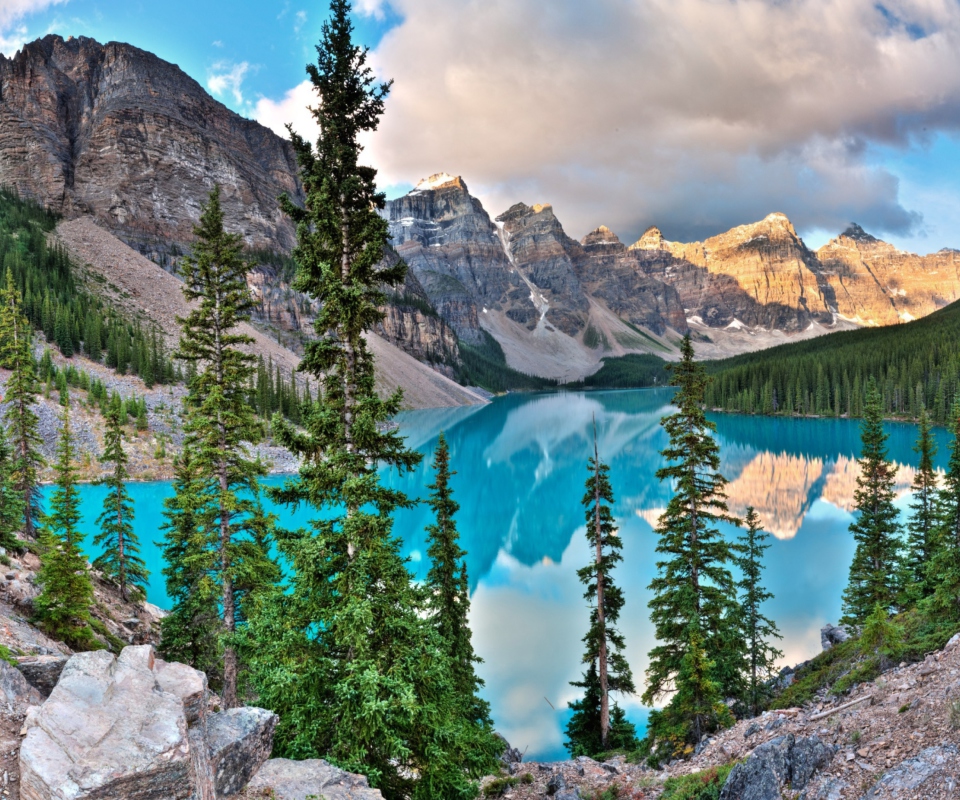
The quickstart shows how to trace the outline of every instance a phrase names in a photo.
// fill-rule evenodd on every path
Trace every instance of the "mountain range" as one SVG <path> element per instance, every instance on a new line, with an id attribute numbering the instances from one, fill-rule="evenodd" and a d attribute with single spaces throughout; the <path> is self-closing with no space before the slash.
<path id="1" fill-rule="evenodd" d="M 776 213 L 697 243 L 671 242 L 654 226 L 629 245 L 603 225 L 579 239 L 568 236 L 550 204 L 517 204 L 492 218 L 461 177 L 439 173 L 420 182 L 410 193 L 388 202 L 385 210 L 395 250 L 411 267 L 406 285 L 394 291 L 380 334 L 418 359 L 455 378 L 464 347 L 484 352 L 521 372 L 568 382 L 594 372 L 603 357 L 645 352 L 672 359 L 681 335 L 691 333 L 701 358 L 722 357 L 844 329 L 892 324 L 919 318 L 960 298 L 960 253 L 949 249 L 924 256 L 903 252 L 854 225 L 816 251 L 808 249 L 785 214 Z M 291 144 L 268 129 L 227 109 L 177 67 L 131 45 L 49 35 L 26 46 L 11 59 L 0 55 L 0 181 L 70 219 L 85 217 L 168 270 L 189 247 L 201 206 L 214 184 L 221 184 L 227 222 L 255 253 L 289 254 L 296 234 L 276 201 L 281 192 L 303 202 Z M 250 278 L 265 322 L 280 336 L 304 333 L 311 317 L 310 303 L 290 292 L 286 276 L 269 256 Z"/>

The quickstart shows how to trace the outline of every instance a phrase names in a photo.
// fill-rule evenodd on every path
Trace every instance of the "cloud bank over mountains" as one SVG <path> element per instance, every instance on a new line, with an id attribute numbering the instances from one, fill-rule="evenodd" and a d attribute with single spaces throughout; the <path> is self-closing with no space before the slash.
<path id="1" fill-rule="evenodd" d="M 603 222 L 627 240 L 657 223 L 668 237 L 690 241 L 779 210 L 787 213 L 800 229 L 840 230 L 852 219 L 875 231 L 909 235 L 923 226 L 921 216 L 900 202 L 897 177 L 885 168 L 875 148 L 921 148 L 938 133 L 955 134 L 960 122 L 960 4 L 952 0 L 697 0 L 558 0 L 389 0 L 402 22 L 385 35 L 371 58 L 379 74 L 395 80 L 380 132 L 370 140 L 369 153 L 385 184 L 411 183 L 438 170 L 461 174 L 494 214 L 516 201 L 552 203 L 568 231 L 579 236 Z M 306 105 L 316 100 L 305 83 L 279 101 L 261 100 L 256 117 L 282 132 L 284 121 L 312 136 Z M 384 2 L 365 0 L 360 9 L 371 14 L 382 13 Z"/>

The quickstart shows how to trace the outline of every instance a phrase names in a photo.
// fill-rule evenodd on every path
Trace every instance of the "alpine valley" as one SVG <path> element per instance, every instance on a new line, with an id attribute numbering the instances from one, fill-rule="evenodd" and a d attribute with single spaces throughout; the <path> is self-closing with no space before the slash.
<path id="1" fill-rule="evenodd" d="M 681 336 L 691 333 L 700 358 L 719 358 L 862 326 L 884 326 L 920 318 L 960 298 L 960 253 L 950 249 L 924 256 L 903 252 L 853 225 L 815 252 L 807 248 L 788 218 L 779 212 L 697 243 L 671 242 L 654 226 L 631 245 L 602 225 L 578 240 L 567 235 L 550 205 L 519 203 L 493 217 L 471 193 L 464 178 L 440 173 L 423 180 L 409 193 L 386 203 L 394 253 L 385 254 L 385 263 L 402 257 L 410 267 L 405 285 L 392 293 L 377 343 L 382 387 L 404 386 L 411 407 L 482 403 L 482 395 L 456 386 L 454 381 L 499 389 L 525 385 L 523 375 L 567 384 L 596 372 L 604 358 L 636 353 L 676 359 Z M 289 253 L 296 234 L 277 203 L 281 193 L 303 202 L 292 145 L 264 127 L 227 109 L 177 67 L 131 45 L 49 35 L 24 47 L 12 58 L 0 57 L 0 182 L 63 216 L 56 235 L 74 257 L 112 284 L 122 281 L 144 288 L 170 285 L 158 267 L 172 272 L 190 245 L 203 201 L 213 184 L 221 184 L 227 228 L 241 234 L 256 265 L 248 280 L 258 302 L 255 324 L 291 354 L 274 358 L 289 370 L 301 348 L 315 309 L 290 287 Z M 171 320 L 158 318 L 156 304 L 139 303 L 139 310 L 172 337 Z M 490 377 L 497 372 L 514 375 L 512 382 Z"/>

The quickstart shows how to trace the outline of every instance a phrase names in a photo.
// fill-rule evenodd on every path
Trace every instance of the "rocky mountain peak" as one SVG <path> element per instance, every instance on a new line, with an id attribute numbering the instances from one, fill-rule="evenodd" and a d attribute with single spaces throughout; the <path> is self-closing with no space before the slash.
<path id="1" fill-rule="evenodd" d="M 665 241 L 661 231 L 655 226 L 650 226 L 643 234 L 629 249 L 634 250 L 661 250 L 666 249 Z"/>
<path id="2" fill-rule="evenodd" d="M 840 234 L 841 237 L 851 239 L 858 242 L 871 243 L 879 242 L 879 240 L 865 231 L 861 226 L 856 223 L 851 223 L 845 231 Z"/>
<path id="3" fill-rule="evenodd" d="M 419 181 L 414 191 L 434 190 L 454 186 L 466 192 L 469 190 L 461 176 L 452 176 L 444 171 L 430 176 Z"/>
<path id="4" fill-rule="evenodd" d="M 623 248 L 623 244 L 615 233 L 605 226 L 601 225 L 593 231 L 585 235 L 581 240 L 581 244 L 587 248 L 603 246 L 615 246 L 619 248 Z"/>

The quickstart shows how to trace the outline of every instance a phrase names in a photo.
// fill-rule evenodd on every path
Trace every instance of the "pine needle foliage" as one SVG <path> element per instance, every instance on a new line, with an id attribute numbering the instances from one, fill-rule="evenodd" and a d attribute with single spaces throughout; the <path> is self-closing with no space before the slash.
<path id="1" fill-rule="evenodd" d="M 167 660 L 186 663 L 206 673 L 213 688 L 218 691 L 223 684 L 221 630 L 219 605 L 220 589 L 215 577 L 216 550 L 210 534 L 214 527 L 212 516 L 211 482 L 206 479 L 192 447 L 186 446 L 174 460 L 173 495 L 164 501 L 163 554 L 165 586 L 171 602 L 171 611 L 161 622 L 160 651 Z"/>
<path id="2" fill-rule="evenodd" d="M 570 684 L 585 691 L 582 697 L 571 702 L 568 707 L 573 713 L 565 729 L 566 739 L 564 744 L 573 759 L 582 756 L 594 758 L 613 750 L 636 751 L 640 745 L 634 724 L 628 720 L 622 708 L 615 701 L 610 708 L 606 742 L 601 741 L 601 690 L 596 661 L 590 661 L 580 681 L 575 681 Z"/>
<path id="3" fill-rule="evenodd" d="M 478 696 L 484 682 L 476 675 L 475 665 L 483 662 L 473 650 L 469 622 L 470 601 L 467 567 L 465 561 L 466 551 L 460 547 L 455 517 L 460 505 L 454 500 L 450 480 L 457 472 L 450 470 L 450 451 L 445 435 L 442 431 L 439 435 L 432 466 L 435 472 L 434 482 L 426 487 L 431 491 L 428 503 L 435 516 L 435 522 L 427 526 L 426 531 L 429 543 L 427 554 L 432 565 L 425 580 L 429 599 L 428 608 L 440 639 L 446 643 L 451 664 L 452 678 L 458 694 L 468 702 L 467 718 L 480 724 L 491 725 L 488 703 Z"/>
<path id="4" fill-rule="evenodd" d="M 860 471 L 854 496 L 857 516 L 849 528 L 857 544 L 850 570 L 848 584 L 843 593 L 843 624 L 861 625 L 878 604 L 888 610 L 895 609 L 898 597 L 898 574 L 900 567 L 900 528 L 898 512 L 894 505 L 896 468 L 889 459 L 886 445 L 888 437 L 883 429 L 880 396 L 875 383 L 871 378 L 867 385 L 864 417 L 861 423 L 861 456 L 858 460 Z"/>
<path id="5" fill-rule="evenodd" d="M 927 568 L 936 550 L 939 517 L 941 513 L 938 480 L 934 465 L 936 446 L 932 435 L 930 418 L 925 408 L 920 412 L 918 438 L 914 450 L 920 457 L 912 486 L 913 498 L 911 505 L 911 515 L 908 521 L 907 551 L 904 560 L 903 598 L 901 606 L 912 607 L 933 593 L 937 582 L 928 580 Z"/>
<path id="6" fill-rule="evenodd" d="M 745 529 L 738 542 L 736 561 L 742 576 L 737 585 L 740 590 L 740 612 L 747 649 L 748 672 L 745 703 L 751 716 L 758 716 L 769 695 L 769 679 L 773 677 L 775 661 L 784 654 L 769 643 L 774 638 L 782 638 L 775 623 L 761 612 L 761 605 L 774 596 L 762 586 L 763 554 L 769 547 L 768 534 L 762 530 L 759 517 L 753 507 L 748 507 L 744 519 Z"/>
<path id="7" fill-rule="evenodd" d="M 316 379 L 319 397 L 304 412 L 300 431 L 275 418 L 274 431 L 279 441 L 304 459 L 299 475 L 271 495 L 280 503 L 307 504 L 319 513 L 308 531 L 278 533 L 278 548 L 290 566 L 290 584 L 264 599 L 249 628 L 252 675 L 260 703 L 280 714 L 274 752 L 293 758 L 323 757 L 348 770 L 365 774 L 386 798 L 475 797 L 477 778 L 493 769 L 500 746 L 485 727 L 465 719 L 447 649 L 428 616 L 426 593 L 414 584 L 392 529 L 392 512 L 412 504 L 403 493 L 381 485 L 376 468 L 409 471 L 421 460 L 386 423 L 400 409 L 400 392 L 382 400 L 375 391 L 373 359 L 362 336 L 382 319 L 383 284 L 400 284 L 406 268 L 403 262 L 378 270 L 388 238 L 387 222 L 378 214 L 386 201 L 375 185 L 375 169 L 359 165 L 359 134 L 376 130 L 390 84 L 377 84 L 367 63 L 368 51 L 354 44 L 349 1 L 333 0 L 309 76 L 320 101 L 313 113 L 321 131 L 315 147 L 291 131 L 307 203 L 301 209 L 285 198 L 282 204 L 297 224 L 295 289 L 318 301 L 321 309 L 315 321 L 316 339 L 308 343 L 299 369 Z"/>
<path id="8" fill-rule="evenodd" d="M 933 554 L 926 566 L 926 577 L 925 584 L 933 589 L 932 594 L 924 601 L 924 605 L 937 616 L 953 620 L 960 619 L 960 403 L 956 403 L 952 411 L 954 437 L 950 444 L 950 456 L 940 496 L 941 505 L 939 523 L 936 530 Z"/>
<path id="9" fill-rule="evenodd" d="M 51 497 L 46 529 L 41 539 L 43 550 L 40 569 L 37 578 L 42 590 L 34 602 L 35 619 L 46 633 L 78 650 L 97 649 L 99 645 L 90 628 L 90 608 L 93 602 L 93 589 L 86 559 L 80 549 L 82 535 L 79 529 L 80 516 L 72 431 L 70 423 L 69 409 L 64 408 L 55 467 L 56 487 Z"/>
<path id="10" fill-rule="evenodd" d="M 3 419 L 13 451 L 12 484 L 22 499 L 23 532 L 28 539 L 36 539 L 38 521 L 42 514 L 40 502 L 39 475 L 45 464 L 41 451 L 42 439 L 39 433 L 39 419 L 32 407 L 39 392 L 35 361 L 32 354 L 32 331 L 22 311 L 21 295 L 14 284 L 12 272 L 7 269 L 5 287 L 0 293 L 0 367 L 12 371 L 6 385 L 4 400 L 7 404 Z"/>
<path id="11" fill-rule="evenodd" d="M 696 744 L 701 737 L 727 719 L 715 711 L 715 687 L 725 697 L 742 695 L 743 643 L 734 626 L 737 620 L 736 589 L 729 567 L 734 553 L 716 525 L 721 522 L 740 523 L 728 510 L 725 492 L 726 480 L 720 472 L 719 448 L 712 435 L 716 427 L 705 416 L 703 405 L 707 377 L 695 359 L 689 334 L 681 344 L 681 360 L 673 368 L 673 382 L 678 388 L 674 401 L 678 411 L 661 419 L 670 441 L 661 454 L 668 465 L 658 470 L 657 477 L 670 482 L 675 491 L 658 523 L 657 574 L 648 588 L 654 593 L 649 606 L 658 644 L 651 650 L 643 701 L 650 705 L 673 690 L 677 691 L 665 710 L 651 714 L 650 735 L 653 740 L 666 739 Z M 717 684 L 716 675 L 727 675 L 728 686 Z"/>
<path id="12" fill-rule="evenodd" d="M 94 539 L 94 545 L 103 548 L 101 554 L 94 559 L 93 567 L 101 572 L 105 578 L 117 586 L 124 600 L 143 600 L 146 595 L 146 586 L 149 576 L 145 563 L 140 554 L 139 541 L 133 529 L 134 510 L 133 503 L 126 486 L 129 476 L 127 469 L 128 458 L 123 448 L 122 410 L 118 403 L 112 405 L 106 418 L 105 445 L 101 463 L 113 465 L 108 476 L 100 482 L 108 488 L 108 493 L 104 499 L 103 510 L 97 520 L 99 530 Z"/>
<path id="13" fill-rule="evenodd" d="M 589 666 L 582 679 L 571 684 L 586 690 L 584 698 L 571 706 L 575 711 L 567 727 L 567 746 L 572 756 L 585 755 L 593 756 L 614 748 L 637 749 L 637 740 L 623 741 L 628 731 L 621 709 L 619 713 L 617 744 L 610 743 L 615 713 L 610 706 L 610 692 L 633 694 L 636 690 L 630 668 L 623 653 L 626 641 L 616 625 L 624 603 L 623 591 L 613 582 L 612 571 L 622 559 L 620 539 L 611 508 L 615 500 L 607 466 L 599 457 L 596 434 L 594 429 L 594 453 L 588 462 L 588 477 L 582 502 L 585 511 L 586 535 L 593 556 L 591 562 L 578 570 L 578 577 L 586 587 L 584 597 L 590 605 L 590 626 L 583 639 L 586 648 L 582 661 Z M 592 730 L 587 722 L 595 720 L 598 728 Z M 595 699 L 597 708 L 589 706 Z"/>
<path id="14" fill-rule="evenodd" d="M 14 480 L 14 463 L 13 452 L 9 444 L 4 427 L 0 425 L 0 547 L 7 551 L 17 551 L 23 548 L 21 543 L 16 534 L 23 528 L 23 497 L 18 490 Z"/>
<path id="15" fill-rule="evenodd" d="M 214 485 L 208 492 L 213 506 L 212 517 L 206 518 L 218 527 L 209 544 L 216 549 L 214 568 L 219 586 L 224 635 L 222 702 L 226 709 L 239 705 L 237 685 L 239 673 L 236 648 L 229 640 L 236 630 L 239 611 L 234 587 L 240 554 L 237 543 L 247 518 L 253 511 L 250 495 L 257 492 L 258 480 L 267 473 L 260 461 L 247 455 L 246 444 L 257 444 L 263 431 L 247 398 L 248 386 L 255 371 L 255 358 L 240 348 L 252 344 L 253 337 L 237 332 L 237 325 L 248 319 L 253 303 L 246 281 L 247 262 L 242 258 L 242 237 L 225 232 L 219 187 L 214 188 L 202 210 L 192 254 L 181 261 L 184 299 L 197 302 L 188 316 L 178 320 L 182 328 L 177 357 L 196 367 L 185 403 L 184 431 L 200 475 Z M 145 415 L 138 409 L 138 421 Z"/>

